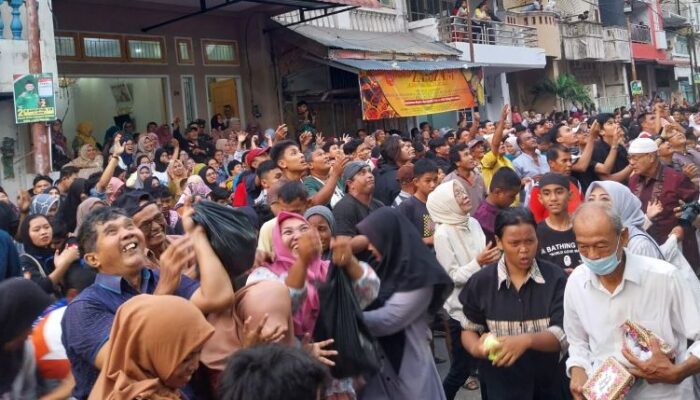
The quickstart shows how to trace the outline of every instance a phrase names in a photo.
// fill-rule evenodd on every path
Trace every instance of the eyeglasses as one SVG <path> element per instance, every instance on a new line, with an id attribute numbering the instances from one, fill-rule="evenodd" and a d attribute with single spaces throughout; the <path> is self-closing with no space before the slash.
<path id="1" fill-rule="evenodd" d="M 162 214 L 158 213 L 157 215 L 152 218 L 148 220 L 142 221 L 139 225 L 139 229 L 141 229 L 145 233 L 149 233 L 151 232 L 153 223 L 157 223 L 159 225 L 164 225 L 166 222 L 165 218 Z"/>

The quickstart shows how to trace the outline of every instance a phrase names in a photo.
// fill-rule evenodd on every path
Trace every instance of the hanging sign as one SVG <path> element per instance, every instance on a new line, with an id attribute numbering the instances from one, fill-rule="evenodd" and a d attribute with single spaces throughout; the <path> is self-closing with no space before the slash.
<path id="1" fill-rule="evenodd" d="M 634 80 L 636 81 L 631 81 L 630 84 L 631 94 L 632 96 L 643 95 L 643 91 L 642 82 L 638 80 Z"/>
<path id="2" fill-rule="evenodd" d="M 53 86 L 53 78 L 52 73 L 42 73 L 40 74 L 17 74 L 13 75 L 13 82 L 15 113 L 15 120 L 17 124 L 52 121 L 56 119 L 55 100 Z"/>

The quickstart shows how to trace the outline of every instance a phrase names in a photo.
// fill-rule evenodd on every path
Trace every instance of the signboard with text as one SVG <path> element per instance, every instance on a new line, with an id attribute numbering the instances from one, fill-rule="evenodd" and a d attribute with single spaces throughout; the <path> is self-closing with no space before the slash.
<path id="1" fill-rule="evenodd" d="M 22 124 L 26 123 L 52 121 L 56 119 L 56 112 L 52 73 L 43 73 L 41 74 L 17 74 L 13 75 L 13 82 L 15 113 L 15 120 L 17 124 Z"/>
<path id="2" fill-rule="evenodd" d="M 437 71 L 360 71 L 359 78 L 363 116 L 363 120 L 378 120 L 378 119 L 427 115 L 470 108 L 484 103 L 483 73 L 481 68 L 472 68 L 468 69 L 452 69 Z"/>
<path id="3" fill-rule="evenodd" d="M 632 96 L 643 95 L 643 91 L 642 82 L 638 80 L 636 80 L 630 82 L 630 86 L 631 94 Z"/>

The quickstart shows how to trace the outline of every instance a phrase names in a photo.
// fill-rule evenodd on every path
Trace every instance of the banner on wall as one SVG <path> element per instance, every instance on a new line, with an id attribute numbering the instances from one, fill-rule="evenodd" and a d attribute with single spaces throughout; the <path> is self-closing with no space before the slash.
<path id="1" fill-rule="evenodd" d="M 359 76 L 359 82 L 362 102 L 363 120 L 370 120 L 427 115 L 471 108 L 484 103 L 483 73 L 481 68 L 471 68 L 467 69 L 451 69 L 436 71 L 360 71 Z"/>
<path id="2" fill-rule="evenodd" d="M 13 75 L 13 90 L 15 110 L 15 120 L 17 124 L 52 121 L 56 119 L 55 100 L 53 86 L 53 78 L 52 73 L 42 73 L 40 74 L 17 74 Z"/>

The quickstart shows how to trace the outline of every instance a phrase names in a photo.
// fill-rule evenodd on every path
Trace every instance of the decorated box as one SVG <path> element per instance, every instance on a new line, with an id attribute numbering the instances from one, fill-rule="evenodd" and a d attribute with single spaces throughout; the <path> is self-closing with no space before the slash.
<path id="1" fill-rule="evenodd" d="M 650 347 L 651 342 L 654 338 L 659 342 L 659 346 L 662 352 L 670 358 L 674 359 L 674 349 L 667 343 L 657 335 L 651 331 L 629 320 L 622 324 L 624 346 L 636 357 L 644 361 L 650 359 L 652 355 Z"/>
<path id="2" fill-rule="evenodd" d="M 588 400 L 622 400 L 634 383 L 634 378 L 625 368 L 625 367 L 612 357 L 609 357 L 599 366 L 588 380 L 583 387 L 583 395 Z"/>

